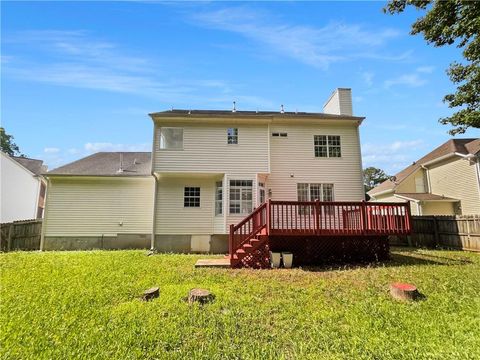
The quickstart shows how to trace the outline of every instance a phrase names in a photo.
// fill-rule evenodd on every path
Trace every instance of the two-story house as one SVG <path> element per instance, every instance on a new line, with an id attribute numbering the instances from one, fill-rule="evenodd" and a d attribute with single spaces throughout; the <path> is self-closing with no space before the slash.
<path id="1" fill-rule="evenodd" d="M 411 213 L 415 215 L 433 215 L 480 214 L 480 139 L 476 138 L 468 139 L 453 139 L 449 140 L 406 168 L 368 192 L 371 197 L 371 201 L 390 202 L 404 201 L 410 203 Z"/>
<path id="2" fill-rule="evenodd" d="M 47 169 L 42 160 L 12 156 L 0 151 L 0 201 L 1 205 L 0 212 L 0 223 L 41 218 L 43 217 L 46 182 L 41 175 Z"/>
<path id="3" fill-rule="evenodd" d="M 149 153 L 98 153 L 46 173 L 49 183 L 42 247 L 48 249 L 150 247 L 163 251 L 188 252 L 223 252 L 227 251 L 229 226 L 239 222 L 268 199 L 300 201 L 360 201 L 364 199 L 359 131 L 363 118 L 352 115 L 351 89 L 337 89 L 326 102 L 323 113 L 247 111 L 229 110 L 171 110 L 150 114 L 154 124 L 154 132 L 151 159 Z"/>

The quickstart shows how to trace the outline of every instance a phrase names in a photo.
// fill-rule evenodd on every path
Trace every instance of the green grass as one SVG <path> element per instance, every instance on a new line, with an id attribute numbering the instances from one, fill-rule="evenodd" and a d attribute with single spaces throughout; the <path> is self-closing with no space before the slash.
<path id="1" fill-rule="evenodd" d="M 48 252 L 44 253 L 20 252 L 0 255 L 1 272 L 0 353 L 4 359 L 148 359 L 152 358 L 179 359 L 322 359 L 480 359 L 480 258 L 478 254 L 463 252 L 394 249 L 393 260 L 379 265 L 325 269 L 259 270 L 193 269 L 193 265 L 202 255 L 158 255 L 147 257 L 144 251 Z M 403 303 L 390 299 L 387 285 L 395 280 L 415 283 L 427 299 L 414 303 Z M 217 296 L 214 302 L 204 306 L 188 306 L 183 299 L 194 286 L 209 289 Z M 146 304 L 138 299 L 143 290 L 156 285 L 161 289 L 160 297 Z"/>

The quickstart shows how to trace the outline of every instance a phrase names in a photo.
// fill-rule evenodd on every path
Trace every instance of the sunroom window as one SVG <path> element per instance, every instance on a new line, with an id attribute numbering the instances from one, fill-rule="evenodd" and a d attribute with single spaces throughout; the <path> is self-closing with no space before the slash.
<path id="1" fill-rule="evenodd" d="M 230 191 L 229 201 L 230 199 L 229 210 L 230 214 L 249 214 L 253 209 L 253 180 L 230 180 Z"/>

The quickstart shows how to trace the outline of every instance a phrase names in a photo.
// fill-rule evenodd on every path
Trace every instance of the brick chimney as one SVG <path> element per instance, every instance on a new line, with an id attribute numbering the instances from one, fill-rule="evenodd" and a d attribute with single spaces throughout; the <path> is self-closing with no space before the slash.
<path id="1" fill-rule="evenodd" d="M 323 112 L 329 114 L 344 115 L 353 116 L 352 105 L 352 96 L 350 88 L 338 88 L 333 91 L 330 97 L 326 102 L 323 107 Z"/>

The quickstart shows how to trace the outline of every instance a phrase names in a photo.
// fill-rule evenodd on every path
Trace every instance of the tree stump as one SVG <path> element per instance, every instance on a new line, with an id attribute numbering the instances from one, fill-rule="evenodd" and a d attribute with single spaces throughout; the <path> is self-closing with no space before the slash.
<path id="1" fill-rule="evenodd" d="M 191 289 L 188 295 L 188 303 L 190 304 L 194 304 L 192 303 L 197 302 L 202 305 L 212 301 L 214 299 L 214 295 L 207 290 L 203 289 Z"/>
<path id="2" fill-rule="evenodd" d="M 391 296 L 397 299 L 402 300 L 414 300 L 418 299 L 420 294 L 419 293 L 417 289 L 414 285 L 406 283 L 392 283 L 394 284 L 390 284 L 390 292 Z"/>
<path id="3" fill-rule="evenodd" d="M 159 297 L 159 288 L 157 287 L 153 287 L 145 291 L 144 292 L 142 298 L 143 301 L 148 301 L 153 299 Z"/>

